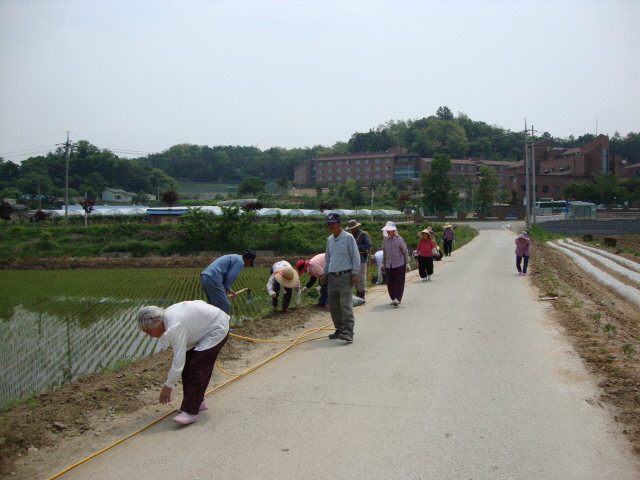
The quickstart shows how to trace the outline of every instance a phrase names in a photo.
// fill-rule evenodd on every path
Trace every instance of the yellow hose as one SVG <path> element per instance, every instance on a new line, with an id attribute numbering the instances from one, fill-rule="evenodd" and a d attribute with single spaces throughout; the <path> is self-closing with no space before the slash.
<path id="1" fill-rule="evenodd" d="M 224 374 L 233 377 L 205 393 L 206 396 L 222 387 L 243 376 L 254 371 L 266 363 L 284 353 L 293 347 L 311 341 L 325 338 L 325 336 L 316 337 L 300 341 L 307 336 L 325 330 L 333 330 L 331 322 L 324 326 L 304 331 L 299 336 L 292 340 L 271 341 L 258 339 L 232 334 L 230 335 L 250 341 L 273 343 L 291 342 L 291 344 L 282 350 L 246 370 L 239 374 L 234 374 L 226 372 L 216 363 L 218 370 Z M 178 410 L 174 409 L 161 416 L 147 425 L 113 443 L 106 447 L 79 461 L 52 476 L 47 479 L 52 480 L 106 451 L 132 437 L 154 425 Z M 372 299 L 374 300 L 385 294 L 386 290 L 372 288 L 367 291 L 372 292 L 380 292 L 380 294 Z M 405 279 L 405 283 L 409 280 L 415 278 L 416 274 Z M 361 308 L 364 304 L 354 308 L 354 310 Z"/>

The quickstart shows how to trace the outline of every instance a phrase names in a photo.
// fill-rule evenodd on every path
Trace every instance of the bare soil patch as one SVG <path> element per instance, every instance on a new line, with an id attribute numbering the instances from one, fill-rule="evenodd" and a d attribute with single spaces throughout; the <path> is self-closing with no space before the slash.
<path id="1" fill-rule="evenodd" d="M 158 405 L 159 391 L 164 384 L 173 354 L 169 349 L 112 371 L 89 374 L 52 392 L 45 392 L 0 413 L 0 475 L 18 479 L 47 478 L 143 427 L 167 412 L 179 407 L 182 396 L 180 384 L 174 390 L 170 406 Z M 260 339 L 292 340 L 309 328 L 317 328 L 331 322 L 329 314 L 314 307 L 292 308 L 290 313 L 275 312 L 263 318 L 232 327 L 231 333 L 241 336 Z M 240 373 L 286 347 L 290 343 L 268 343 L 256 342 L 231 336 L 218 358 L 221 368 L 230 373 Z M 226 381 L 230 378 L 215 369 L 210 388 Z M 329 332 L 319 332 L 314 336 L 326 336 Z"/>
<path id="2" fill-rule="evenodd" d="M 604 285 L 600 284 L 596 279 L 576 266 L 568 256 L 545 244 L 536 243 L 532 248 L 530 278 L 539 289 L 541 298 L 558 298 L 549 301 L 553 307 L 553 318 L 564 327 L 567 337 L 590 371 L 596 378 L 603 392 L 599 400 L 613 411 L 615 421 L 619 423 L 619 432 L 632 443 L 635 452 L 640 454 L 640 353 L 640 308 Z M 616 236 L 617 248 L 604 248 L 604 239 L 599 236 L 587 244 L 638 262 L 640 258 L 629 251 L 640 252 L 640 235 Z M 584 243 L 579 236 L 572 239 Z M 624 277 L 617 276 L 621 281 L 625 281 Z M 602 264 L 596 264 L 602 270 Z"/>

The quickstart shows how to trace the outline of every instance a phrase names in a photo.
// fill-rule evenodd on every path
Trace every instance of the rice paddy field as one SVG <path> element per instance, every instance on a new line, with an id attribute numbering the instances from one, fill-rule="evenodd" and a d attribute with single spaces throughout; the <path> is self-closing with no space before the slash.
<path id="1" fill-rule="evenodd" d="M 159 348 L 156 339 L 149 337 L 138 330 L 134 317 L 137 310 L 144 305 L 168 306 L 179 301 L 205 299 L 200 282 L 201 268 L 172 268 L 168 269 L 85 269 L 63 270 L 4 270 L 0 275 L 0 406 L 36 393 L 53 389 L 82 375 L 110 368 L 120 363 L 154 354 Z M 265 286 L 269 276 L 269 268 L 248 268 L 242 270 L 233 287 L 235 291 L 251 287 L 252 302 L 247 303 L 247 296 L 243 294 L 231 299 L 231 323 L 235 324 L 243 320 L 261 317 L 272 310 Z M 309 278 L 303 274 L 301 282 Z"/>

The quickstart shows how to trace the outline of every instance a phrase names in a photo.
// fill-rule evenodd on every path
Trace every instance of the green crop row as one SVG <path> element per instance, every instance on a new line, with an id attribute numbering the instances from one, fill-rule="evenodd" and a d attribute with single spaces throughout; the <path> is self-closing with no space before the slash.
<path id="1" fill-rule="evenodd" d="M 139 331 L 134 320 L 137 309 L 144 305 L 168 306 L 181 301 L 205 299 L 200 282 L 200 269 L 175 268 L 171 269 L 100 269 L 3 271 L 0 281 L 0 369 L 9 381 L 0 383 L 0 405 L 18 397 L 23 392 L 32 393 L 55 387 L 84 374 L 103 369 L 124 359 L 137 358 L 149 355 L 157 349 L 156 341 Z M 248 296 L 243 294 L 231 299 L 232 323 L 263 316 L 272 310 L 265 286 L 269 276 L 269 268 L 248 268 L 242 270 L 233 286 L 236 290 L 251 288 L 251 302 L 247 303 Z M 314 302 L 312 295 L 302 296 L 302 305 Z M 301 280 L 305 282 L 309 279 L 305 273 Z"/>
<path id="2" fill-rule="evenodd" d="M 235 251 L 250 248 L 261 251 L 270 250 L 282 255 L 298 254 L 307 255 L 324 251 L 328 233 L 324 221 L 295 222 L 287 217 L 279 217 L 270 221 L 262 217 L 230 214 L 221 218 L 215 217 L 203 212 L 185 213 L 183 221 L 177 225 L 130 224 L 63 228 L 19 225 L 0 229 L 0 258 L 49 257 L 75 257 L 96 256 L 101 253 L 126 252 L 135 257 L 185 255 L 201 251 Z M 430 225 L 426 222 L 419 225 L 397 223 L 398 229 L 411 249 L 418 243 L 417 232 Z M 382 240 L 382 228 L 386 222 L 362 221 L 362 228 L 370 233 L 374 247 L 380 247 Z M 473 229 L 458 225 L 455 229 L 458 247 L 465 238 L 472 238 L 475 234 Z M 431 224 L 438 237 L 442 230 L 442 224 Z"/>

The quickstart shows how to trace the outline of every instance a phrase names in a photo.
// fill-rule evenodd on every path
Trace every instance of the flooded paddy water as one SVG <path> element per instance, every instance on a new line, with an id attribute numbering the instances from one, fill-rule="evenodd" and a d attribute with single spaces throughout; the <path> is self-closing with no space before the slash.
<path id="1" fill-rule="evenodd" d="M 121 362 L 151 355 L 158 350 L 157 340 L 140 332 L 134 320 L 136 311 L 143 305 L 167 306 L 185 300 L 205 299 L 200 283 L 200 269 L 85 269 L 63 270 L 5 270 L 0 273 L 0 406 L 42 391 L 51 390 L 82 375 L 109 368 Z M 251 288 L 251 302 L 247 303 L 245 294 L 231 300 L 232 325 L 242 320 L 260 317 L 271 310 L 265 287 L 269 274 L 268 268 L 243 269 L 233 286 L 235 290 Z"/>

